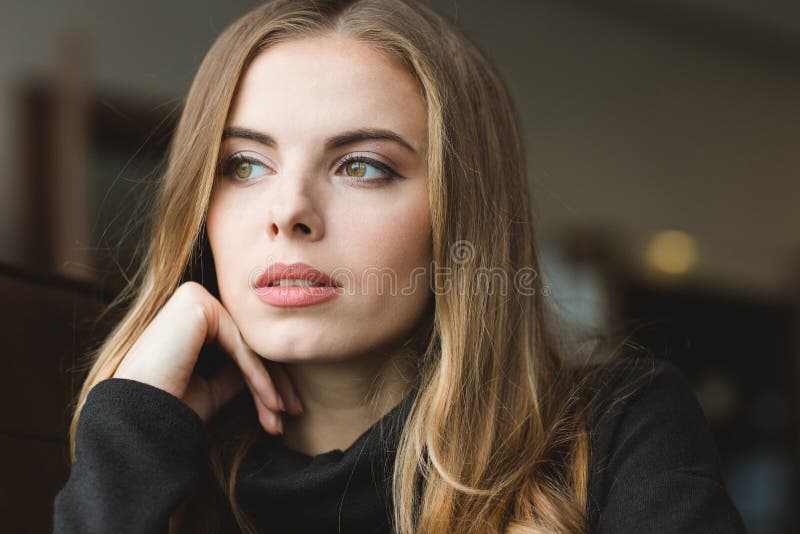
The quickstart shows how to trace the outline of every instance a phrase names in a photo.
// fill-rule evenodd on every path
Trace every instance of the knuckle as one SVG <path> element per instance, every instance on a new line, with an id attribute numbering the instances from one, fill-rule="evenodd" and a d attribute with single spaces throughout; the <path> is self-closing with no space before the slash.
<path id="1" fill-rule="evenodd" d="M 206 291 L 202 285 L 193 281 L 187 281 L 178 286 L 174 292 L 173 296 L 178 299 L 193 301 L 200 301 L 204 299 Z"/>
<path id="2" fill-rule="evenodd" d="M 261 424 L 265 429 L 271 426 L 272 422 L 269 417 L 268 413 L 266 411 L 262 411 L 259 415 L 259 421 Z"/>
<path id="3" fill-rule="evenodd" d="M 189 317 L 196 320 L 205 322 L 207 319 L 207 302 L 208 302 L 206 289 L 201 285 L 193 281 L 182 283 L 173 294 L 173 299 L 176 300 Z"/>

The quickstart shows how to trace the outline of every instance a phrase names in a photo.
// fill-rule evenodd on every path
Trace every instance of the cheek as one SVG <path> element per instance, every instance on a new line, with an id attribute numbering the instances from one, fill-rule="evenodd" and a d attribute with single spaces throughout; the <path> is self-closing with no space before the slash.
<path id="1" fill-rule="evenodd" d="M 375 210 L 358 210 L 360 219 L 348 218 L 346 245 L 340 256 L 355 277 L 347 282 L 353 284 L 351 298 L 342 302 L 343 306 L 335 321 L 338 342 L 348 354 L 356 354 L 408 335 L 425 308 L 430 296 L 428 277 L 431 248 L 431 235 L 429 213 L 426 205 L 422 207 L 397 201 L 393 204 L 383 203 Z"/>
<path id="2" fill-rule="evenodd" d="M 421 267 L 427 269 L 431 254 L 431 236 L 430 219 L 427 203 L 415 202 L 396 202 L 390 205 L 381 205 L 378 209 L 362 211 L 359 218 L 355 220 L 348 231 L 348 248 L 350 256 L 346 261 L 351 262 L 356 273 L 372 270 L 391 273 L 401 289 L 413 281 L 412 272 Z M 361 280 L 369 281 L 377 278 L 362 276 Z"/>
<path id="3" fill-rule="evenodd" d="M 206 229 L 217 275 L 217 279 L 221 297 L 223 301 L 227 300 L 225 296 L 234 288 L 238 286 L 235 276 L 241 274 L 242 266 L 234 264 L 242 255 L 236 251 L 242 251 L 242 244 L 237 240 L 241 234 L 241 230 L 237 228 L 237 219 L 223 198 L 216 198 L 212 197 L 206 219 Z"/>

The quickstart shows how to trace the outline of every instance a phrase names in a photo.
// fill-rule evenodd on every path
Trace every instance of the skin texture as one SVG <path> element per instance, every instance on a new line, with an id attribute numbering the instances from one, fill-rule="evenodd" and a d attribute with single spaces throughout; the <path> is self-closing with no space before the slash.
<path id="1" fill-rule="evenodd" d="M 425 102 L 412 76 L 399 65 L 365 44 L 346 36 L 334 35 L 298 39 L 268 48 L 255 59 L 242 78 L 226 126 L 251 129 L 270 135 L 275 146 L 237 137 L 224 138 L 219 150 L 222 167 L 230 156 L 242 152 L 258 161 L 254 164 L 234 163 L 218 174 L 208 212 L 207 229 L 216 268 L 221 301 L 237 325 L 246 344 L 266 360 L 283 363 L 302 402 L 305 414 L 297 417 L 284 414 L 284 443 L 293 448 L 311 455 L 345 448 L 400 400 L 404 385 L 394 369 L 388 365 L 389 381 L 376 411 L 364 403 L 367 389 L 397 343 L 409 337 L 432 296 L 428 282 L 431 254 L 431 229 L 427 187 Z M 262 303 L 251 288 L 253 277 L 273 261 L 307 263 L 331 275 L 342 284 L 343 293 L 328 302 L 303 307 L 281 308 Z M 326 140 L 343 132 L 365 128 L 390 130 L 403 138 L 413 150 L 389 140 L 362 140 L 327 149 Z M 388 165 L 402 177 L 387 181 L 358 182 L 388 175 L 375 165 L 342 164 L 341 159 L 357 153 Z"/>

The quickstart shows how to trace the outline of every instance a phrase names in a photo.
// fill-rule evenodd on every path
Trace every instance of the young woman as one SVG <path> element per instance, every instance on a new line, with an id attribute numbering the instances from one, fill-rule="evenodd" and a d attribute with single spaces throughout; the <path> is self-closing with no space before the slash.
<path id="1" fill-rule="evenodd" d="M 126 314 L 96 353 L 76 406 L 71 432 L 72 473 L 55 501 L 55 532 L 386 532 L 409 533 L 744 532 L 722 481 L 713 441 L 689 385 L 672 365 L 653 358 L 626 358 L 602 365 L 571 365 L 553 328 L 553 313 L 537 286 L 538 265 L 519 128 L 508 92 L 493 66 L 471 41 L 430 8 L 405 0 L 277 0 L 256 8 L 229 26 L 209 50 L 191 87 L 171 145 L 146 257 L 125 296 Z"/>

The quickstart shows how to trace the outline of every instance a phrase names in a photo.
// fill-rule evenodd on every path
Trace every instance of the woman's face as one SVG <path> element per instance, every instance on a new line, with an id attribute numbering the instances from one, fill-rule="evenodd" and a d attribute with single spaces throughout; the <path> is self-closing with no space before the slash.
<path id="1" fill-rule="evenodd" d="M 364 44 L 341 35 L 298 39 L 266 49 L 251 64 L 241 82 L 226 125 L 226 134 L 219 149 L 223 172 L 217 175 L 207 218 L 207 231 L 215 263 L 221 300 L 237 324 L 247 345 L 267 359 L 285 362 L 341 360 L 386 346 L 410 334 L 431 296 L 427 275 L 431 258 L 431 234 L 427 187 L 425 102 L 409 72 Z M 257 276 L 274 262 L 308 264 L 333 277 L 341 286 L 339 293 L 327 301 L 301 306 L 278 306 L 262 301 L 253 287 Z M 244 137 L 242 132 L 259 133 L 261 140 Z M 248 158 L 225 164 L 235 154 Z"/>

